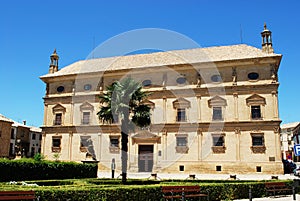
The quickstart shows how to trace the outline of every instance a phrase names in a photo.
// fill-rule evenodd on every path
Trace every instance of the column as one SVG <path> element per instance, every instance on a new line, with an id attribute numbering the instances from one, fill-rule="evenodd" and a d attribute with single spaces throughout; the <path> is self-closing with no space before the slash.
<path id="1" fill-rule="evenodd" d="M 73 100 L 75 96 L 75 84 L 73 81 L 72 88 L 72 99 L 70 103 L 71 104 L 70 115 L 70 125 L 73 125 L 74 123 L 74 119 L 73 119 L 75 115 L 74 114 L 74 100 Z"/>
<path id="2" fill-rule="evenodd" d="M 41 149 L 42 147 L 41 152 L 41 153 L 45 155 L 45 143 L 46 133 L 44 130 L 42 133 L 42 144 Z M 51 140 L 50 143 L 52 143 Z"/>
<path id="3" fill-rule="evenodd" d="M 202 140 L 203 134 L 201 129 L 198 129 L 197 133 L 198 141 L 198 161 L 202 161 Z"/>
<path id="4" fill-rule="evenodd" d="M 234 130 L 236 137 L 236 161 L 240 161 L 241 160 L 240 153 L 240 135 L 241 133 L 240 128 L 235 128 Z"/>
<path id="5" fill-rule="evenodd" d="M 73 133 L 71 130 L 69 133 L 69 160 L 72 161 L 72 143 Z"/>
<path id="6" fill-rule="evenodd" d="M 157 171 L 157 169 L 158 165 L 157 167 L 158 159 L 158 147 L 157 143 L 154 143 L 153 148 L 153 161 L 154 159 L 153 164 L 153 171 Z"/>
<path id="7" fill-rule="evenodd" d="M 278 119 L 278 95 L 277 91 L 272 91 L 273 105 L 273 115 L 274 119 Z"/>
<path id="8" fill-rule="evenodd" d="M 280 128 L 278 127 L 274 127 L 275 141 L 275 161 L 280 161 L 281 159 L 281 147 L 280 138 L 280 134 L 279 132 Z"/>
<path id="9" fill-rule="evenodd" d="M 167 160 L 167 146 L 168 148 L 167 143 L 167 132 L 165 129 L 162 134 L 163 136 L 162 152 L 163 160 Z"/>
<path id="10" fill-rule="evenodd" d="M 238 93 L 233 93 L 234 101 L 234 117 L 237 122 L 239 120 L 238 109 Z"/>
<path id="11" fill-rule="evenodd" d="M 167 98 L 165 97 L 163 97 L 163 122 L 166 123 L 166 108 Z"/>
<path id="12" fill-rule="evenodd" d="M 101 155 L 102 141 L 102 133 L 98 133 L 98 151 L 97 149 L 98 155 L 97 153 L 98 157 L 97 156 L 98 159 L 96 160 L 101 161 Z"/>
<path id="13" fill-rule="evenodd" d="M 198 116 L 198 122 L 201 122 L 201 96 L 199 95 L 197 95 L 197 102 Z"/>
<path id="14" fill-rule="evenodd" d="M 47 118 L 48 114 L 47 116 L 48 112 L 48 104 L 46 103 L 44 103 L 44 125 L 47 126 L 48 122 L 47 123 Z"/>

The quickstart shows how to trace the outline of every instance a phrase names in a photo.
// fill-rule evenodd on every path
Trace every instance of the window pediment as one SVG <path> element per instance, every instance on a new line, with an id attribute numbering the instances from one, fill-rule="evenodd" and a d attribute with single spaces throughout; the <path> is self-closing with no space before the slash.
<path id="1" fill-rule="evenodd" d="M 52 109 L 53 113 L 62 112 L 63 114 L 66 110 L 67 109 L 60 104 L 55 105 Z"/>
<path id="2" fill-rule="evenodd" d="M 173 108 L 177 109 L 180 108 L 189 108 L 191 105 L 190 101 L 187 100 L 183 98 L 179 98 L 174 101 L 173 102 Z"/>
<path id="3" fill-rule="evenodd" d="M 218 106 L 227 106 L 227 102 L 226 99 L 223 98 L 219 96 L 214 96 L 214 97 L 208 100 L 208 103 L 209 107 Z"/>
<path id="4" fill-rule="evenodd" d="M 155 103 L 151 102 L 153 101 L 146 100 L 141 103 L 148 106 L 152 109 L 156 108 L 155 107 Z"/>
<path id="5" fill-rule="evenodd" d="M 253 105 L 265 105 L 266 103 L 266 101 L 264 97 L 258 95 L 258 94 L 254 94 L 246 99 L 246 102 L 248 106 Z"/>
<path id="6" fill-rule="evenodd" d="M 87 110 L 92 110 L 90 111 L 94 110 L 94 106 L 87 102 L 85 102 L 81 105 L 80 106 L 80 111 Z"/>

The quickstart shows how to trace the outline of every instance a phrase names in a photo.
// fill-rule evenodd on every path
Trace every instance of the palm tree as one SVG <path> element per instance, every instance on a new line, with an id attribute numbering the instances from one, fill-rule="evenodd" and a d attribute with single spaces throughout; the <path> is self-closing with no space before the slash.
<path id="1" fill-rule="evenodd" d="M 122 183 L 126 183 L 127 173 L 128 147 L 128 135 L 130 130 L 134 128 L 134 125 L 141 127 L 145 127 L 150 125 L 150 107 L 142 103 L 150 94 L 142 91 L 142 87 L 140 83 L 137 82 L 131 78 L 125 78 L 120 81 L 116 81 L 111 85 L 107 87 L 105 92 L 100 96 L 100 102 L 102 106 L 97 114 L 100 120 L 107 123 L 112 123 L 116 121 L 118 116 L 121 121 L 121 143 L 122 179 Z"/>

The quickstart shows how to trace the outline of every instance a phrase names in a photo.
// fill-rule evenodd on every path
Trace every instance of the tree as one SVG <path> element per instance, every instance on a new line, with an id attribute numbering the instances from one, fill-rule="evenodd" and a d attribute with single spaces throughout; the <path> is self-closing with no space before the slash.
<path id="1" fill-rule="evenodd" d="M 147 126 L 151 124 L 150 117 L 150 107 L 142 103 L 150 95 L 142 90 L 142 85 L 131 78 L 125 78 L 120 81 L 116 81 L 111 85 L 107 87 L 105 92 L 100 96 L 100 102 L 102 106 L 97 114 L 100 120 L 107 123 L 112 123 L 120 118 L 121 124 L 121 150 L 122 172 L 122 183 L 126 183 L 127 175 L 128 146 L 128 135 L 130 130 L 137 126 L 142 128 Z"/>

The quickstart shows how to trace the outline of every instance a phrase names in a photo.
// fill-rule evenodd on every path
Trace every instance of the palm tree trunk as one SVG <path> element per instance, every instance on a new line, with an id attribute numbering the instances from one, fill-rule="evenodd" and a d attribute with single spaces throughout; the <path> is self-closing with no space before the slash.
<path id="1" fill-rule="evenodd" d="M 128 152 L 128 132 L 129 118 L 129 114 L 124 114 L 124 119 L 122 120 L 121 131 L 121 152 L 122 170 L 122 183 L 125 184 L 127 180 L 127 170 Z"/>

